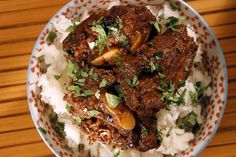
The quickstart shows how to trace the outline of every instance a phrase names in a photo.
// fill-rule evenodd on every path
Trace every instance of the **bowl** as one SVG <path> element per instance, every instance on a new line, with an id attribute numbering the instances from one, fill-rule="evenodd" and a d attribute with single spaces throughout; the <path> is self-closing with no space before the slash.
<path id="1" fill-rule="evenodd" d="M 170 0 L 180 8 L 180 15 L 186 17 L 193 27 L 194 31 L 200 35 L 200 41 L 202 44 L 206 53 L 205 57 L 207 69 L 212 77 L 212 85 L 213 91 L 211 99 L 206 109 L 207 113 L 207 116 L 195 139 L 191 143 L 189 149 L 181 153 L 181 156 L 198 156 L 206 147 L 213 137 L 217 130 L 223 116 L 227 98 L 228 82 L 227 70 L 222 50 L 216 37 L 206 22 L 196 11 L 183 1 L 179 0 Z M 65 142 L 56 135 L 47 116 L 47 109 L 44 104 L 40 99 L 39 90 L 37 86 L 37 78 L 41 75 L 40 62 L 36 57 L 38 53 L 42 50 L 42 46 L 47 43 L 45 38 L 52 28 L 52 20 L 62 15 L 70 19 L 77 17 L 81 18 L 83 12 L 87 11 L 89 15 L 102 9 L 106 9 L 113 1 L 107 0 L 73 0 L 60 9 L 48 23 L 42 31 L 39 36 L 32 52 L 28 67 L 27 86 L 27 94 L 30 111 L 33 121 L 41 137 L 47 145 L 56 156 L 74 156 L 67 148 Z M 151 5 L 155 7 L 161 4 L 164 0 L 121 0 L 121 4 L 125 5 L 129 4 L 134 5 Z M 40 132 L 40 128 L 45 128 L 46 132 Z"/>

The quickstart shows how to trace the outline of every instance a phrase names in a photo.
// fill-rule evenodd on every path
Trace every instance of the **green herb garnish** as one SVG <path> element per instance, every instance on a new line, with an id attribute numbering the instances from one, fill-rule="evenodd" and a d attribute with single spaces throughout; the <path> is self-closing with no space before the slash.
<path id="1" fill-rule="evenodd" d="M 185 104 L 184 97 L 186 93 L 187 90 L 186 87 L 180 95 L 178 99 L 177 105 L 178 103 L 178 105 Z"/>
<path id="2" fill-rule="evenodd" d="M 171 132 L 173 128 L 173 126 L 171 127 L 170 128 L 167 133 L 166 136 L 167 137 L 169 137 Z"/>
<path id="3" fill-rule="evenodd" d="M 94 117 L 102 113 L 96 110 L 89 110 L 85 112 L 87 113 L 86 114 L 90 117 Z"/>
<path id="4" fill-rule="evenodd" d="M 139 83 L 138 77 L 135 75 L 134 76 L 132 79 L 133 80 L 127 79 L 125 79 L 125 80 L 129 86 L 134 87 L 138 85 Z"/>
<path id="5" fill-rule="evenodd" d="M 74 153 L 72 148 L 68 146 L 66 146 L 65 149 L 69 152 Z"/>
<path id="6" fill-rule="evenodd" d="M 81 76 L 86 78 L 87 76 L 88 78 L 88 73 L 84 71 L 82 71 L 81 74 Z"/>
<path id="7" fill-rule="evenodd" d="M 92 90 L 88 89 L 89 90 L 85 90 L 83 94 L 80 96 L 82 96 L 86 97 L 94 94 L 94 92 Z"/>
<path id="8" fill-rule="evenodd" d="M 179 19 L 173 16 L 169 17 L 168 18 L 167 20 L 168 20 L 166 24 L 166 27 L 170 28 L 171 27 L 175 26 L 179 24 Z"/>
<path id="9" fill-rule="evenodd" d="M 124 97 L 120 86 L 119 85 L 115 85 L 114 88 L 114 89 L 116 93 L 116 95 L 117 93 L 119 97 Z"/>
<path id="10" fill-rule="evenodd" d="M 95 97 L 98 99 L 100 99 L 100 90 L 97 90 L 95 94 Z"/>
<path id="11" fill-rule="evenodd" d="M 163 138 L 162 137 L 162 133 L 158 128 L 156 134 L 156 135 L 159 141 L 162 142 Z"/>
<path id="12" fill-rule="evenodd" d="M 54 75 L 54 77 L 57 81 L 58 80 L 61 78 L 61 75 Z"/>
<path id="13" fill-rule="evenodd" d="M 187 65 L 186 67 L 185 65 L 184 70 L 185 72 L 189 72 L 190 70 Z"/>
<path id="14" fill-rule="evenodd" d="M 155 28 L 158 33 L 161 32 L 160 27 L 157 21 L 151 21 L 150 24 Z"/>
<path id="15" fill-rule="evenodd" d="M 42 134 L 46 134 L 47 132 L 44 128 L 40 127 L 38 129 Z"/>
<path id="16" fill-rule="evenodd" d="M 79 116 L 77 116 L 76 119 L 77 124 L 80 125 L 82 122 L 82 118 Z"/>
<path id="17" fill-rule="evenodd" d="M 102 80 L 99 85 L 99 88 L 102 88 L 106 86 L 107 82 L 107 80 L 106 79 L 102 79 Z"/>
<path id="18" fill-rule="evenodd" d="M 108 38 L 106 33 L 103 27 L 101 26 L 103 25 L 101 25 L 97 23 L 98 24 L 92 25 L 91 29 L 96 32 L 98 33 L 98 37 L 97 41 L 96 41 L 99 49 L 99 53 L 100 55 L 103 51 L 105 47 L 105 45 L 107 38 Z"/>
<path id="19" fill-rule="evenodd" d="M 160 79 L 162 80 L 166 77 L 163 73 L 159 72 L 158 74 Z"/>
<path id="20" fill-rule="evenodd" d="M 66 109 L 69 113 L 71 111 L 72 107 L 68 104 L 66 104 Z"/>
<path id="21" fill-rule="evenodd" d="M 160 67 L 160 65 L 156 63 L 155 63 L 152 61 L 149 62 L 150 72 L 153 73 L 154 71 L 158 71 Z"/>
<path id="22" fill-rule="evenodd" d="M 78 69 L 78 65 L 77 64 L 70 61 L 68 64 L 66 71 L 66 75 L 70 77 L 74 80 L 77 80 L 77 78 L 75 74 L 74 74 L 77 70 Z"/>
<path id="23" fill-rule="evenodd" d="M 195 105 L 196 104 L 198 100 L 198 96 L 197 92 L 194 92 L 190 91 L 189 94 L 191 98 L 192 104 L 193 105 Z"/>
<path id="24" fill-rule="evenodd" d="M 180 87 L 184 87 L 186 82 L 185 80 L 179 80 L 179 85 Z"/>
<path id="25" fill-rule="evenodd" d="M 164 13 L 162 13 L 158 18 L 161 20 L 165 19 L 164 18 Z"/>
<path id="26" fill-rule="evenodd" d="M 146 135 L 150 134 L 148 133 L 148 129 L 145 127 L 143 127 L 143 131 L 144 135 L 148 136 Z"/>
<path id="27" fill-rule="evenodd" d="M 117 106 L 118 105 L 123 102 L 123 101 L 124 100 L 119 97 L 115 95 L 109 93 L 105 93 L 105 96 L 107 101 L 109 105 L 112 109 L 116 108 Z"/>
<path id="28" fill-rule="evenodd" d="M 180 7 L 175 3 L 171 1 L 169 3 L 172 9 L 176 10 L 180 10 Z"/>
<path id="29" fill-rule="evenodd" d="M 94 73 L 92 77 L 94 81 L 96 81 L 98 77 L 98 74 L 96 73 Z"/>
<path id="30" fill-rule="evenodd" d="M 46 42 L 49 44 L 53 43 L 55 39 L 57 36 L 56 32 L 52 31 L 50 31 L 46 39 Z"/>
<path id="31" fill-rule="evenodd" d="M 78 144 L 78 150 L 79 152 L 84 151 L 85 145 L 83 144 Z"/>
<path id="32" fill-rule="evenodd" d="M 113 156 L 114 157 L 119 157 L 120 155 L 120 151 L 116 152 Z"/>
<path id="33" fill-rule="evenodd" d="M 154 54 L 157 60 L 158 59 L 160 58 L 163 57 L 163 51 L 159 51 Z"/>
<path id="34" fill-rule="evenodd" d="M 177 121 L 177 126 L 181 129 L 183 129 L 188 132 L 193 132 L 194 126 L 195 128 L 197 124 L 198 126 L 197 121 L 197 119 L 198 115 L 196 113 L 192 112 L 190 113 L 184 117 L 183 118 L 179 118 Z"/>
<path id="35" fill-rule="evenodd" d="M 63 137 L 65 133 L 64 132 L 64 123 L 63 123 L 56 121 L 56 122 L 53 127 L 54 131 L 61 137 Z"/>

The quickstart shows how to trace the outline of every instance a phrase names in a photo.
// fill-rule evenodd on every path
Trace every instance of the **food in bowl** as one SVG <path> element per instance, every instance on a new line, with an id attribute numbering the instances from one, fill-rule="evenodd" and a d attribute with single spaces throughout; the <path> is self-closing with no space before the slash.
<path id="1" fill-rule="evenodd" d="M 198 42 L 198 35 L 193 32 L 191 27 L 186 20 L 178 14 L 177 5 L 166 3 L 159 8 L 159 12 L 155 14 L 150 6 L 114 6 L 107 10 L 94 14 L 79 22 L 76 20 L 72 21 L 63 16 L 53 20 L 54 29 L 48 34 L 46 43 L 38 57 L 42 62 L 41 67 L 44 72 L 38 79 L 38 86 L 40 90 L 41 99 L 51 110 L 49 117 L 55 130 L 61 138 L 68 142 L 68 151 L 86 156 L 137 156 L 141 155 L 148 156 L 177 155 L 188 148 L 190 142 L 194 137 L 203 122 L 205 115 L 204 110 L 211 95 L 211 79 L 204 65 L 202 45 Z"/>

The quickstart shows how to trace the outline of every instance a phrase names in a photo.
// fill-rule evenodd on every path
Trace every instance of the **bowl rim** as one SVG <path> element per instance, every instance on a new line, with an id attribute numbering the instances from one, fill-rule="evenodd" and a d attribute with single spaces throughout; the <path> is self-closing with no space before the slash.
<path id="1" fill-rule="evenodd" d="M 199 144 L 198 148 L 197 146 L 193 153 L 193 156 L 199 156 L 200 153 L 207 147 L 208 143 L 212 140 L 218 129 L 221 123 L 227 103 L 228 89 L 228 73 L 223 51 L 217 38 L 208 24 L 200 14 L 188 4 L 185 1 L 181 0 L 171 0 L 173 1 L 181 3 L 184 7 L 187 7 L 190 11 L 191 12 L 198 17 L 201 23 L 206 27 L 210 34 L 210 35 L 216 43 L 216 47 L 219 51 L 218 56 L 220 60 L 220 62 L 224 65 L 223 70 L 224 76 L 225 76 L 223 84 L 225 89 L 223 95 L 222 102 L 222 110 L 220 111 L 220 115 L 218 119 L 218 123 L 214 125 L 213 129 L 212 127 L 212 132 L 206 139 L 202 140 L 201 144 Z M 45 29 L 50 27 L 52 22 L 56 17 L 58 15 L 65 10 L 72 2 L 73 4 L 73 0 L 71 0 L 58 10 L 53 16 L 47 23 L 41 31 L 38 36 L 33 49 L 32 50 L 31 55 L 29 59 L 27 71 L 27 80 L 26 85 L 27 101 L 29 108 L 31 117 L 33 121 L 35 127 L 41 138 L 47 146 L 52 152 L 52 153 L 58 157 L 60 157 L 60 156 L 54 148 L 50 146 L 49 142 L 45 139 L 45 137 L 42 132 L 40 132 L 38 128 L 40 127 L 38 123 L 37 122 L 37 117 L 32 105 L 30 105 L 30 99 L 29 101 L 30 95 L 30 90 L 29 86 L 30 86 L 29 82 L 31 77 L 30 71 L 31 66 L 30 61 L 32 60 L 32 56 L 34 55 L 37 50 L 37 48 L 39 45 L 40 37 Z"/>
<path id="2" fill-rule="evenodd" d="M 220 111 L 220 115 L 218 119 L 218 123 L 214 125 L 212 132 L 200 145 L 199 148 L 196 149 L 193 154 L 195 155 L 193 156 L 199 156 L 199 155 L 207 146 L 211 140 L 212 140 L 216 133 L 221 123 L 227 103 L 228 91 L 228 73 L 226 64 L 223 51 L 218 40 L 218 39 L 214 33 L 211 28 L 202 16 L 194 9 L 188 4 L 184 1 L 180 0 L 174 0 L 183 4 L 184 6 L 189 8 L 192 13 L 196 15 L 204 26 L 206 26 L 207 30 L 209 31 L 210 35 L 216 43 L 216 46 L 219 52 L 218 54 L 221 62 L 224 66 L 223 69 L 224 77 L 225 75 L 224 82 L 224 87 L 225 89 L 223 95 L 224 95 L 222 99 L 222 110 Z"/>

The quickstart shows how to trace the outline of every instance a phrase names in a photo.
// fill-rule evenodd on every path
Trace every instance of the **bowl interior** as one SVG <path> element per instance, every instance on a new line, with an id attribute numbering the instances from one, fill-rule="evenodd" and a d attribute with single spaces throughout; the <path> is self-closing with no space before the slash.
<path id="1" fill-rule="evenodd" d="M 194 141 L 192 141 L 191 146 L 188 150 L 182 152 L 182 156 L 197 156 L 207 145 L 216 131 L 222 118 L 226 103 L 227 91 L 227 73 L 226 66 L 221 48 L 215 36 L 207 24 L 198 13 L 188 6 L 185 2 L 177 0 L 171 0 L 180 7 L 180 15 L 187 18 L 193 27 L 195 32 L 200 35 L 199 41 L 203 45 L 203 49 L 205 53 L 204 58 L 206 62 L 205 65 L 212 77 L 213 94 L 206 110 L 208 114 L 204 123 Z M 35 124 L 36 128 L 42 127 L 46 129 L 46 134 L 39 132 L 41 137 L 53 152 L 56 156 L 74 156 L 68 149 L 64 141 L 58 137 L 52 128 L 48 117 L 47 116 L 47 110 L 46 105 L 42 102 L 40 100 L 39 90 L 36 85 L 37 83 L 37 78 L 41 75 L 40 66 L 40 62 L 35 56 L 42 50 L 42 46 L 46 43 L 45 38 L 52 27 L 51 19 L 39 36 L 32 53 L 28 68 L 28 72 L 27 91 L 28 101 L 32 117 Z M 57 18 L 62 15 L 70 19 L 81 17 L 86 10 L 89 15 L 107 8 L 114 1 L 106 0 L 85 0 L 83 1 L 73 0 L 62 8 L 52 19 Z M 129 4 L 136 5 L 150 5 L 153 10 L 157 10 L 158 6 L 162 4 L 164 0 L 122 0 L 120 4 L 125 5 Z"/>

